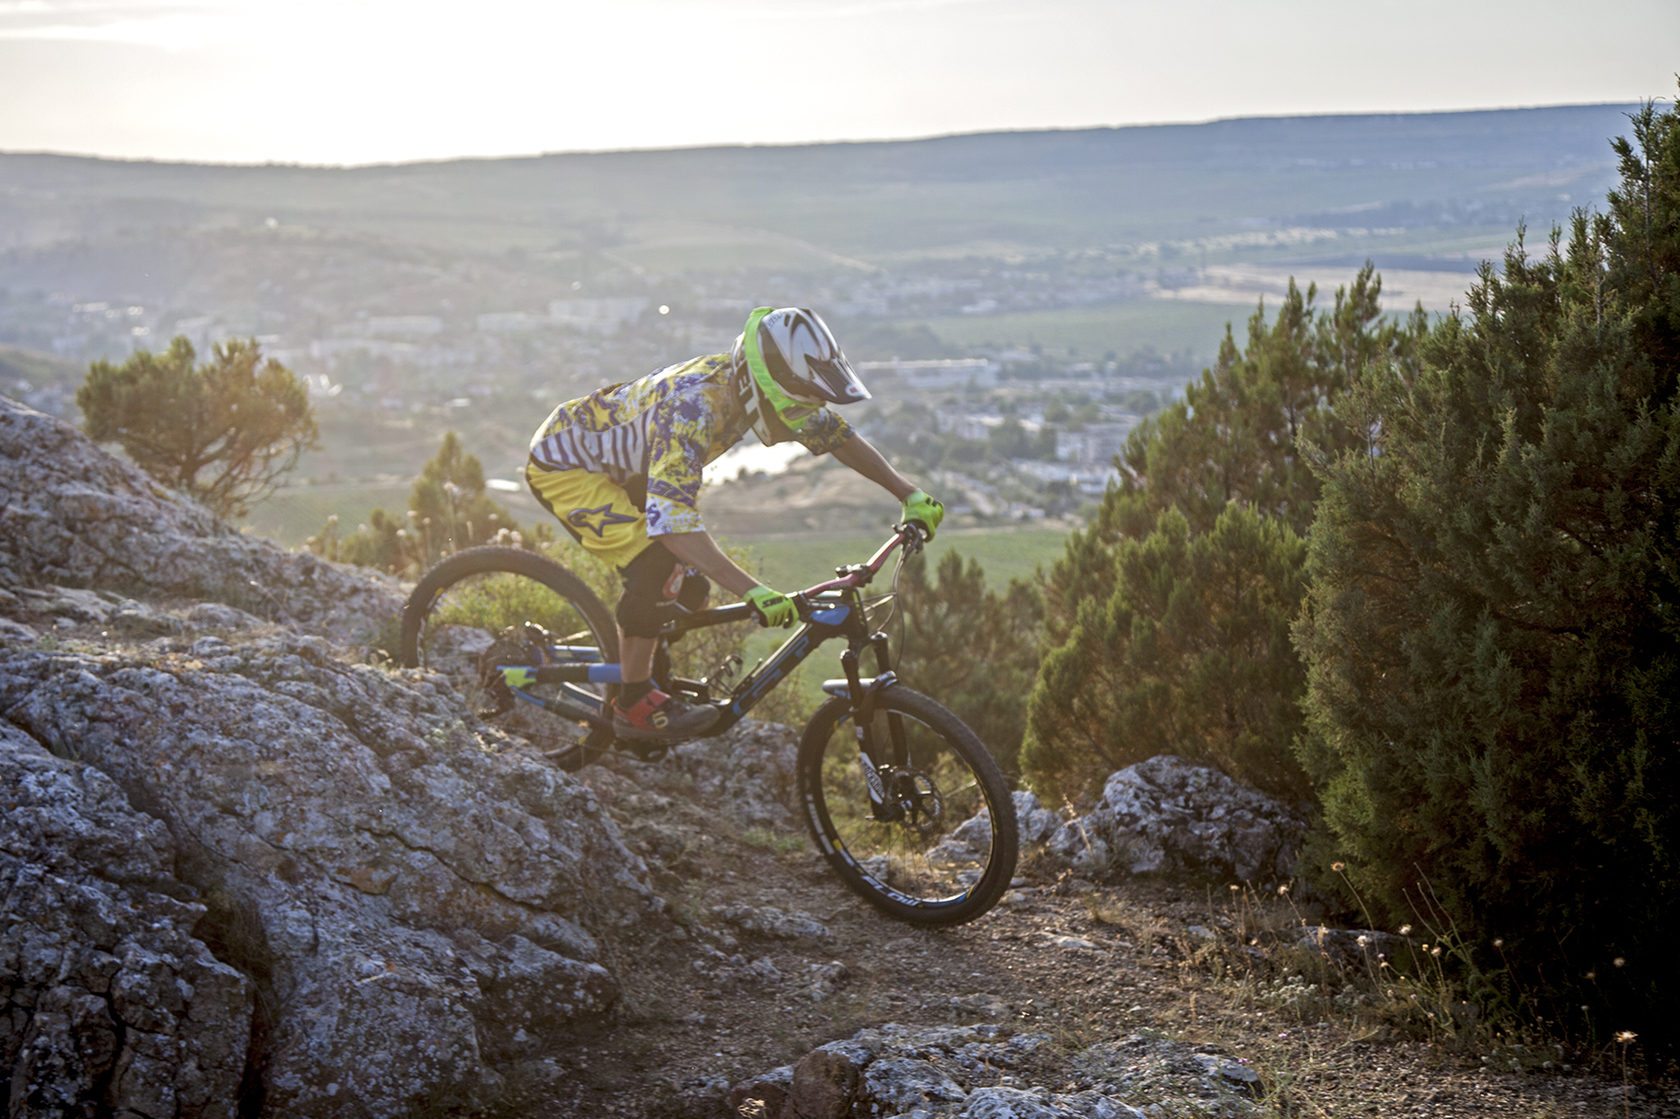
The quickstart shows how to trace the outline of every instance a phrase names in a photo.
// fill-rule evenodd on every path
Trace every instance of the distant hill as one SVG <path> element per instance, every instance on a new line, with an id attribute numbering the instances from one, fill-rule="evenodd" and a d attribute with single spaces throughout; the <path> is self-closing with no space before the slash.
<path id="1" fill-rule="evenodd" d="M 43 354 L 0 344 L 0 394 L 8 395 L 46 413 L 67 418 L 75 411 L 74 394 L 86 372 L 85 366 Z"/>
<path id="2" fill-rule="evenodd" d="M 1578 206 L 1599 203 L 1617 173 L 1608 140 L 1626 132 L 1633 105 L 1592 105 L 1499 111 L 1223 120 L 1204 124 L 965 135 L 915 141 L 643 151 L 354 167 L 222 166 L 108 160 L 43 154 L 0 154 L 0 341 L 82 358 L 125 352 L 133 339 L 195 326 L 203 336 L 270 335 L 292 348 L 346 331 L 344 316 L 443 315 L 451 331 L 487 312 L 546 313 L 549 301 L 583 294 L 640 295 L 689 317 L 664 325 L 708 337 L 757 300 L 792 297 L 822 302 L 868 332 L 882 323 L 898 331 L 873 348 L 883 357 L 915 347 L 904 329 L 933 329 L 921 356 L 986 341 L 1056 344 L 1065 331 L 1089 352 L 1150 346 L 1212 355 L 1221 323 L 1290 276 L 1342 284 L 1363 261 L 1421 273 L 1416 283 L 1390 285 L 1397 299 L 1443 309 L 1480 258 L 1496 256 L 1521 221 L 1539 237 Z M 1042 315 L 1148 297 L 1181 299 L 1180 309 L 1095 322 Z M 70 305 L 111 304 L 101 324 L 70 314 Z"/>
<path id="3" fill-rule="evenodd" d="M 1552 221 L 1567 205 L 1596 199 L 1610 179 L 1609 137 L 1625 132 L 1630 104 L 1499 111 L 1225 120 L 1205 124 L 967 135 L 917 141 L 645 151 L 341 168 L 216 166 L 118 161 L 49 155 L 0 153 L 0 282 L 17 282 L 20 251 L 106 238 L 138 240 L 164 230 L 258 230 L 267 222 L 442 247 L 542 251 L 586 249 L 593 240 L 636 250 L 683 243 L 738 249 L 786 238 L 807 248 L 811 262 L 842 255 L 877 264 L 914 254 L 1102 246 L 1144 239 L 1185 237 L 1362 214 L 1394 224 L 1432 223 L 1446 214 L 1508 224 L 1515 216 Z"/>

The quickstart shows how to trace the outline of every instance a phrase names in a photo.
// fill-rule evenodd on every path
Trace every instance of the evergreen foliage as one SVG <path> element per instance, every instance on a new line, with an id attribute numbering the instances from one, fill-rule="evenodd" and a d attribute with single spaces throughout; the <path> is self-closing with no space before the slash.
<path id="1" fill-rule="evenodd" d="M 1042 792 L 1074 797 L 1097 788 L 1111 770 L 1165 752 L 1219 765 L 1232 775 L 1281 793 L 1301 796 L 1308 787 L 1288 745 L 1300 727 L 1297 705 L 1305 680 L 1287 634 L 1303 592 L 1301 543 L 1320 490 L 1308 460 L 1356 443 L 1364 436 L 1329 408 L 1367 362 L 1410 363 L 1428 325 L 1421 308 L 1403 323 L 1382 316 L 1379 277 L 1368 263 L 1329 308 L 1315 308 L 1316 289 L 1291 286 L 1269 324 L 1263 303 L 1249 320 L 1246 345 L 1240 351 L 1229 328 L 1215 364 L 1173 404 L 1135 429 L 1117 463 L 1120 475 L 1086 529 L 1074 532 L 1045 584 L 1046 654 L 1030 703 L 1023 769 Z"/>
<path id="2" fill-rule="evenodd" d="M 915 689 L 936 698 L 977 732 L 1007 774 L 1018 773 L 1018 755 L 1025 730 L 1027 701 L 1038 666 L 1042 603 L 1035 586 L 1013 579 L 1002 593 L 989 589 L 981 565 L 953 550 L 943 554 L 930 581 L 925 555 L 908 559 L 898 587 L 905 618 L 903 640 L 894 644 L 900 673 Z"/>
<path id="3" fill-rule="evenodd" d="M 1068 640 L 1045 655 L 1031 702 L 1031 735 L 1022 761 L 1041 791 L 1068 794 L 1123 766 L 1163 753 L 1195 758 L 1283 795 L 1303 796 L 1306 784 L 1289 748 L 1301 725 L 1297 702 L 1304 674 L 1289 640 L 1289 626 L 1302 592 L 1305 546 L 1288 524 L 1235 503 L 1226 506 L 1208 533 L 1193 533 L 1185 514 L 1170 506 L 1147 537 L 1122 540 L 1115 551 L 1115 589 L 1108 599 L 1083 601 Z"/>
<path id="4" fill-rule="evenodd" d="M 375 508 L 367 521 L 349 536 L 340 536 L 336 517 L 330 518 L 322 532 L 308 541 L 309 550 L 328 559 L 372 567 L 396 574 L 415 576 L 440 558 L 461 549 L 523 534 L 506 509 L 487 495 L 482 463 L 465 449 L 454 431 L 446 433 L 437 453 L 424 466 L 412 486 L 406 516 L 395 515 Z M 545 526 L 536 533 L 541 539 L 552 535 Z"/>
<path id="5" fill-rule="evenodd" d="M 1309 668 L 1308 721 L 1300 759 L 1323 789 L 1317 863 L 1340 857 L 1365 902 L 1392 923 L 1445 914 L 1467 935 L 1488 995 L 1526 996 L 1559 1027 L 1637 1031 L 1646 1042 L 1676 1039 L 1665 1005 L 1680 992 L 1668 950 L 1680 908 L 1680 278 L 1680 117 L 1648 108 L 1633 118 L 1634 142 L 1617 141 L 1623 180 L 1604 215 L 1579 214 L 1539 258 L 1530 257 L 1520 232 L 1498 273 L 1485 265 L 1466 307 L 1432 332 L 1418 367 L 1371 365 L 1337 411 L 1344 428 L 1368 433 L 1327 465 L 1317 522 L 1310 533 L 1310 592 L 1296 636 Z"/>
<path id="6" fill-rule="evenodd" d="M 103 360 L 94 362 L 76 396 L 88 437 L 99 442 L 117 442 L 131 459 L 165 485 L 182 490 L 222 518 L 243 517 L 295 464 L 302 451 L 316 445 L 317 429 L 304 384 L 272 357 L 265 361 L 255 340 L 217 343 L 209 361 L 200 366 L 190 340 L 178 335 L 162 355 L 139 350 L 119 367 Z"/>

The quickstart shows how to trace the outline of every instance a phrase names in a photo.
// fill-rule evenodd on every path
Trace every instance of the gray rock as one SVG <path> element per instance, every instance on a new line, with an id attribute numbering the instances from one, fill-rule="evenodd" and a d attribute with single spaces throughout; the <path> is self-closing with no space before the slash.
<path id="1" fill-rule="evenodd" d="M 1375 975 L 1384 960 L 1410 962 L 1416 945 L 1409 938 L 1379 930 L 1341 929 L 1323 926 L 1309 926 L 1301 929 L 1296 943 L 1298 947 L 1324 959 L 1345 970 L 1355 970 L 1362 974 Z"/>
<path id="2" fill-rule="evenodd" d="M 262 1058 L 268 1114 L 337 1114 L 397 1116 L 488 1106 L 501 1087 L 498 1065 L 545 1038 L 602 1015 L 615 1001 L 618 984 L 599 962 L 598 938 L 657 918 L 660 906 L 645 884 L 645 866 L 623 847 L 590 790 L 473 723 L 457 700 L 418 672 L 391 673 L 338 659 L 321 639 L 269 631 L 241 644 L 206 637 L 182 649 L 158 644 L 135 653 L 0 649 L 0 712 L 14 729 L 86 772 L 97 771 L 152 818 L 157 864 L 177 867 L 173 891 L 202 897 L 226 959 L 240 964 L 274 1015 Z M 105 859 L 112 875 L 128 875 L 121 860 Z"/>
<path id="3" fill-rule="evenodd" d="M 991 838 L 990 810 L 982 809 L 961 824 L 927 853 L 929 858 L 934 863 L 957 864 L 971 863 L 981 858 Z M 1025 790 L 1017 790 L 1012 795 L 1016 811 L 1021 845 L 1045 842 L 1061 824 L 1060 818 L 1054 813 L 1042 808 L 1034 794 Z"/>
<path id="4" fill-rule="evenodd" d="M 1127 1119 L 1140 1118 L 1145 1114 L 1126 1105 L 1094 1093 L 1075 1095 L 1050 1093 L 1042 1088 L 1030 1091 L 1011 1087 L 1000 1086 L 976 1090 L 969 1096 L 965 1107 L 959 1114 L 961 1119 Z"/>
<path id="5" fill-rule="evenodd" d="M 778 724 L 744 720 L 721 735 L 679 745 L 670 752 L 678 769 L 694 780 L 694 800 L 715 809 L 739 827 L 792 828 L 796 823 L 797 793 L 795 767 L 797 751 L 797 732 Z"/>
<path id="6" fill-rule="evenodd" d="M 1072 1065 L 1081 1071 L 1084 1089 L 1104 1097 L 1188 1103 L 1190 1113 L 1254 1114 L 1259 1075 L 1243 1060 L 1185 1042 L 1137 1033 L 1089 1047 L 1074 1058 Z M 1151 1103 L 1143 1103 L 1144 1113 L 1150 1113 Z"/>
<path id="7" fill-rule="evenodd" d="M 80 1116 L 96 1103 L 118 1114 L 233 1117 L 247 1061 L 253 1006 L 251 985 L 244 975 L 218 960 L 195 933 L 206 908 L 171 895 L 183 892 L 170 874 L 171 839 L 160 822 L 134 810 L 117 786 L 98 771 L 53 756 L 9 724 L 0 721 L 0 898 L 0 983 L 7 995 L 0 1017 L 0 1099 L 11 1099 L 9 1115 Z"/>
<path id="8" fill-rule="evenodd" d="M 139 468 L 100 450 L 71 425 L 0 395 L 0 587 L 57 585 L 137 598 L 219 603 L 272 622 L 292 625 L 341 640 L 367 639 L 399 612 L 403 596 L 394 582 L 327 563 L 312 556 L 285 552 L 260 539 L 241 534 L 193 502 L 169 493 Z"/>
<path id="9" fill-rule="evenodd" d="M 806 914 L 786 912 L 774 907 L 733 904 L 714 908 L 712 912 L 715 917 L 742 932 L 780 939 L 796 940 L 825 941 L 832 939 L 832 934 L 827 926 Z"/>
<path id="10" fill-rule="evenodd" d="M 930 1061 L 909 1056 L 888 1056 L 873 1061 L 863 1071 L 859 1093 L 875 1107 L 877 1114 L 889 1115 L 904 1111 L 918 1104 L 964 1100 L 967 1094 L 955 1080 Z"/>
<path id="11" fill-rule="evenodd" d="M 1017 790 L 1012 794 L 1018 822 L 1020 840 L 1023 845 L 1044 842 L 1062 825 L 1061 819 L 1053 812 L 1042 807 L 1036 796 L 1028 790 Z M 990 835 L 989 811 L 982 809 L 976 815 L 957 827 L 946 841 L 960 844 L 968 849 L 988 842 Z"/>
<path id="12" fill-rule="evenodd" d="M 1258 1072 L 1244 1062 L 1216 1054 L 1199 1053 L 1193 1056 L 1208 1080 L 1224 1081 L 1245 1088 L 1251 1088 L 1259 1084 L 1260 1078 Z"/>
<path id="13" fill-rule="evenodd" d="M 1287 878 L 1307 823 L 1291 807 L 1210 768 L 1162 755 L 1114 773 L 1106 783 L 1102 799 L 1093 811 L 1062 826 L 1048 841 L 1050 849 L 1070 859 L 1076 868 L 1093 873 L 1116 870 L 1136 874 L 1186 872 L 1252 881 Z"/>
<path id="14" fill-rule="evenodd" d="M 859 1031 L 853 1037 L 821 1046 L 795 1063 L 738 1084 L 729 1097 L 738 1114 L 755 1114 L 770 1119 L 847 1119 L 852 1116 L 919 1117 L 923 1119 L 1140 1119 L 1145 1113 L 1096 1088 L 1057 1093 L 1046 1088 L 997 1083 L 1000 1070 L 1012 1067 L 1053 1041 L 1047 1033 L 1014 1034 L 999 1026 L 911 1027 L 891 1023 Z"/>

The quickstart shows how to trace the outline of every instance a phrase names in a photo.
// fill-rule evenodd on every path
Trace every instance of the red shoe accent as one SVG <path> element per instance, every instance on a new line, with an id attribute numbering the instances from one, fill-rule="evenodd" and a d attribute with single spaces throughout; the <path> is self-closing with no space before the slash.
<path id="1" fill-rule="evenodd" d="M 693 737 L 710 728 L 717 719 L 718 712 L 712 707 L 690 705 L 653 688 L 640 700 L 627 709 L 614 702 L 614 730 L 619 736 L 634 739 L 677 740 Z"/>

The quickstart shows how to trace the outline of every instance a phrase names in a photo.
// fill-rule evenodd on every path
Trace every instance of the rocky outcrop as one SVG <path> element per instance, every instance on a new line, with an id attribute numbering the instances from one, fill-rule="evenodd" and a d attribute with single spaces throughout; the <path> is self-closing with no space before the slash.
<path id="1" fill-rule="evenodd" d="M 745 720 L 723 734 L 680 745 L 671 751 L 675 766 L 692 779 L 697 799 L 720 805 L 736 827 L 803 827 L 795 819 L 797 734 L 788 727 Z"/>
<path id="2" fill-rule="evenodd" d="M 392 585 L 236 534 L 51 419 L 0 399 L 0 877 L 6 882 L 0 929 L 0 1094 L 14 1114 L 419 1116 L 494 1107 L 508 1071 L 614 1005 L 620 981 L 606 966 L 607 943 L 661 927 L 662 904 L 593 793 L 516 740 L 479 723 L 437 676 L 377 667 L 334 641 L 388 625 L 401 603 Z"/>
<path id="3" fill-rule="evenodd" d="M 1118 771 L 1108 778 L 1101 801 L 1091 812 L 1062 826 L 1047 840 L 1050 849 L 1071 860 L 1075 867 L 1097 876 L 1116 871 L 1134 874 L 1184 872 L 1253 882 L 1287 880 L 1306 826 L 1305 820 L 1288 806 L 1209 767 L 1166 755 Z"/>
<path id="4" fill-rule="evenodd" d="M 1139 1119 L 1162 1113 L 1161 1100 L 1176 1101 L 1170 1114 L 1254 1114 L 1259 1076 L 1243 1062 L 1213 1049 L 1135 1034 L 1087 1048 L 1063 1063 L 1059 1091 L 1031 1085 L 1031 1071 L 1058 1048 L 1049 1034 L 1011 1031 L 1006 1026 L 912 1027 L 890 1023 L 817 1048 L 796 1062 L 735 1085 L 728 1098 L 735 1114 L 763 1119 L 849 1119 L 854 1116 L 894 1116 L 918 1119 Z"/>
<path id="5" fill-rule="evenodd" d="M 261 1087 L 272 1114 L 410 1115 L 483 1105 L 495 1097 L 500 1067 L 581 1018 L 599 1015 L 614 1001 L 617 983 L 601 964 L 598 936 L 656 913 L 641 861 L 628 854 L 590 790 L 471 722 L 456 700 L 420 674 L 395 674 L 332 657 L 321 639 L 280 632 L 235 645 L 217 637 L 159 639 L 131 653 L 0 649 L 0 708 L 11 735 L 103 781 L 149 817 L 168 892 L 200 900 L 203 913 L 176 921 L 205 932 L 254 985 L 268 1020 L 260 1051 Z M 12 931 L 28 941 L 53 909 L 20 910 Z"/>
<path id="6" fill-rule="evenodd" d="M 96 769 L 55 757 L 17 729 L 0 722 L 0 897 L 0 1085 L 10 1085 L 8 1114 L 40 1117 L 82 1115 L 93 1102 L 118 1115 L 234 1116 L 247 1059 L 253 1008 L 253 985 L 243 973 L 220 961 L 195 932 L 206 916 L 205 906 L 188 900 L 171 872 L 172 842 L 159 821 L 134 810 L 113 782 Z"/>
<path id="7" fill-rule="evenodd" d="M 214 603 L 339 640 L 367 639 L 394 617 L 402 597 L 395 584 L 328 564 L 311 555 L 290 553 L 230 528 L 194 502 L 176 499 L 136 466 L 98 450 L 70 425 L 0 395 L 0 590 L 0 612 L 6 612 L 4 590 L 50 584 L 138 598 Z"/>

